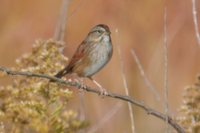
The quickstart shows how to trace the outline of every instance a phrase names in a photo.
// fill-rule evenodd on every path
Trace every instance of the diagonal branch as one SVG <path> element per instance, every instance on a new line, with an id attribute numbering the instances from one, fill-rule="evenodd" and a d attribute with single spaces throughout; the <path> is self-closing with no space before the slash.
<path id="1" fill-rule="evenodd" d="M 150 81 L 144 71 L 144 69 L 136 53 L 134 49 L 131 49 L 131 53 L 134 58 L 137 65 L 139 69 L 140 73 L 140 74 L 143 78 L 145 83 L 150 90 L 155 94 L 157 100 L 160 100 L 160 96 L 158 92 L 151 82 Z"/>
<path id="2" fill-rule="evenodd" d="M 166 120 L 166 116 L 168 119 L 168 121 L 171 126 L 179 133 L 185 133 L 185 130 L 174 120 L 169 116 L 167 116 L 166 115 L 151 108 L 146 105 L 140 101 L 134 99 L 128 96 L 124 95 L 117 94 L 115 93 L 110 92 L 106 95 L 105 96 L 118 99 L 129 102 L 132 104 L 141 108 L 145 111 L 148 113 L 146 114 L 152 115 L 164 121 Z M 52 80 L 57 83 L 69 86 L 73 86 L 79 88 L 80 88 L 86 91 L 98 94 L 102 93 L 101 92 L 92 88 L 88 86 L 82 86 L 80 83 L 76 82 L 72 82 L 64 80 L 51 76 L 50 76 L 46 74 L 39 74 L 28 72 L 26 72 L 14 71 L 8 68 L 0 66 L 0 71 L 4 72 L 9 75 L 18 75 L 30 77 L 35 77 L 42 78 L 50 80 Z"/>
<path id="3" fill-rule="evenodd" d="M 196 0 L 192 0 L 192 9 L 193 19 L 195 31 L 198 44 L 200 47 L 200 35 L 198 22 L 197 13 L 196 4 Z"/>
<path id="4" fill-rule="evenodd" d="M 117 104 L 112 107 L 109 107 L 111 108 L 107 110 L 109 110 L 106 114 L 106 115 L 102 117 L 100 121 L 99 121 L 92 127 L 86 132 L 90 133 L 94 133 L 97 132 L 98 129 L 103 127 L 103 125 L 104 125 L 109 122 L 107 121 L 112 118 L 122 106 L 122 104 L 123 103 L 119 102 Z"/>
<path id="5" fill-rule="evenodd" d="M 128 95 L 129 95 L 129 90 L 127 80 L 125 74 L 124 67 L 124 63 L 122 57 L 121 51 L 119 43 L 117 43 L 117 47 L 119 58 L 121 70 L 121 74 L 122 78 L 125 91 L 125 94 Z M 128 106 L 129 112 L 131 123 L 131 127 L 132 133 L 136 133 L 134 118 L 133 111 L 132 107 L 130 102 L 128 102 Z M 116 31 L 116 38 L 119 38 L 119 33 L 117 28 Z M 119 42 L 118 40 L 117 42 Z"/>

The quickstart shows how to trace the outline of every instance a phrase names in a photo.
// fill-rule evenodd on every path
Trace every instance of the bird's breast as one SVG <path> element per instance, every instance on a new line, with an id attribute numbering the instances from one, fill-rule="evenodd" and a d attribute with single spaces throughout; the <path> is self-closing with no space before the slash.
<path id="1" fill-rule="evenodd" d="M 103 68 L 103 66 L 107 64 L 107 63 L 110 59 L 112 55 L 112 45 L 110 41 L 103 41 L 104 43 L 99 44 L 95 44 L 95 46 L 94 46 L 92 51 L 90 51 L 90 57 L 89 55 L 90 59 L 90 64 L 86 67 L 84 71 L 86 77 L 87 76 L 91 76 Z M 103 39 L 107 40 L 106 38 Z"/>

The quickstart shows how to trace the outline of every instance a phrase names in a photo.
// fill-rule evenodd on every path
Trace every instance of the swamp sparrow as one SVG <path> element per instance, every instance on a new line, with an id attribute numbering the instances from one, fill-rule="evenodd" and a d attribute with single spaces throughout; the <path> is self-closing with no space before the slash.
<path id="1" fill-rule="evenodd" d="M 55 76 L 55 77 L 60 78 L 63 76 L 67 74 L 75 73 L 80 77 L 87 77 L 93 81 L 95 81 L 90 77 L 92 76 L 104 67 L 108 62 L 111 59 L 113 51 L 111 39 L 110 35 L 111 33 L 108 26 L 103 24 L 99 24 L 92 28 L 91 30 L 83 41 L 79 46 L 76 51 L 69 63 L 64 69 L 58 72 Z"/>

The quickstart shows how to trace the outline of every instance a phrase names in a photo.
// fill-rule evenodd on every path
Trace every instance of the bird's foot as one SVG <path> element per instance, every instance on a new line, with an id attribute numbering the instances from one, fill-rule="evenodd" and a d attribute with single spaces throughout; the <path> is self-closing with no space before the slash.
<path id="1" fill-rule="evenodd" d="M 99 95 L 102 96 L 107 96 L 108 94 L 107 90 L 105 89 L 106 88 L 100 87 L 100 91 Z"/>

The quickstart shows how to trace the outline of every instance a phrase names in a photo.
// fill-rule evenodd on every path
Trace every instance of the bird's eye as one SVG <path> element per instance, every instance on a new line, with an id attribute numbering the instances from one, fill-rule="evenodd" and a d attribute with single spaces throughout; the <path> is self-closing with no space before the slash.
<path id="1" fill-rule="evenodd" d="M 97 30 L 97 34 L 98 32 L 99 34 L 103 32 L 101 30 Z"/>

